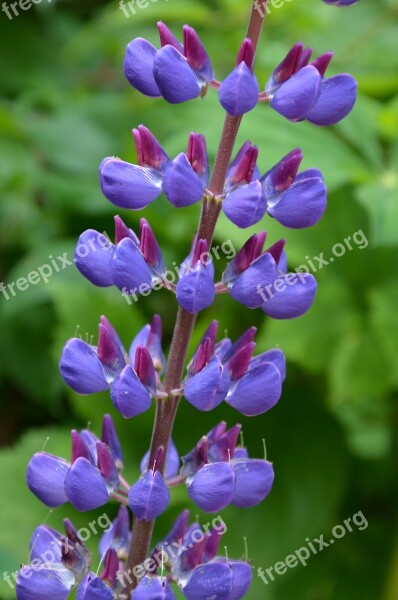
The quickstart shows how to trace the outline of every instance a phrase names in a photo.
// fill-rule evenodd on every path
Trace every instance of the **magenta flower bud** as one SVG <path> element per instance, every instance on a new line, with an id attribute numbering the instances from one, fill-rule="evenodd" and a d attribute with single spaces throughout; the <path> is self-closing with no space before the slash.
<path id="1" fill-rule="evenodd" d="M 178 475 L 180 463 L 180 457 L 177 449 L 172 439 L 170 439 L 166 456 L 164 471 L 164 476 L 165 480 L 170 480 L 174 478 Z M 140 468 L 141 474 L 145 473 L 149 466 L 150 451 L 148 450 L 143 457 L 140 464 Z"/>
<path id="2" fill-rule="evenodd" d="M 137 129 L 133 129 L 133 135 L 136 147 L 138 165 L 142 167 L 148 167 L 160 172 L 165 168 L 170 159 L 150 130 L 143 125 L 139 125 Z"/>
<path id="3" fill-rule="evenodd" d="M 162 324 L 159 315 L 154 315 L 151 324 L 145 325 L 135 337 L 130 347 L 129 352 L 130 362 L 134 363 L 136 350 L 139 345 L 145 346 L 148 350 L 152 358 L 155 369 L 161 373 L 164 371 L 166 360 L 162 348 Z"/>
<path id="4" fill-rule="evenodd" d="M 237 185 L 248 184 L 252 181 L 258 157 L 258 146 L 249 146 L 242 155 L 238 163 L 234 167 L 228 179 L 227 185 L 230 190 Z"/>
<path id="5" fill-rule="evenodd" d="M 105 316 L 101 316 L 99 326 L 98 345 L 97 349 L 98 357 L 107 370 L 115 376 L 122 369 L 123 369 L 127 361 L 127 356 L 125 350 L 119 337 L 115 330 Z"/>
<path id="6" fill-rule="evenodd" d="M 327 69 L 334 55 L 334 53 L 332 52 L 328 52 L 321 55 L 314 60 L 311 64 L 318 70 L 322 77 L 324 77 Z"/>
<path id="7" fill-rule="evenodd" d="M 139 248 L 142 253 L 147 264 L 152 273 L 161 278 L 166 270 L 162 255 L 158 243 L 151 227 L 146 219 L 142 218 L 140 221 L 140 241 Z"/>
<path id="8" fill-rule="evenodd" d="M 187 158 L 194 171 L 201 179 L 204 186 L 208 186 L 209 176 L 209 165 L 208 161 L 206 141 L 204 136 L 196 133 L 191 133 L 188 141 Z"/>
<path id="9" fill-rule="evenodd" d="M 72 430 L 71 433 L 72 444 L 71 461 L 72 465 L 78 458 L 82 457 L 88 460 L 93 463 L 94 461 L 92 455 L 82 437 L 76 430 Z"/>
<path id="10" fill-rule="evenodd" d="M 160 42 L 161 47 L 168 45 L 172 46 L 182 53 L 183 51 L 183 46 L 177 39 L 168 27 L 160 20 L 157 24 L 159 34 Z"/>
<path id="11" fill-rule="evenodd" d="M 134 369 L 138 377 L 142 383 L 151 394 L 154 395 L 156 394 L 156 376 L 152 358 L 148 350 L 145 346 L 138 346 L 136 350 L 135 355 Z"/>
<path id="12" fill-rule="evenodd" d="M 252 110 L 256 105 L 258 101 L 259 87 L 257 80 L 253 72 L 253 68 L 254 52 L 251 40 L 247 37 L 243 42 L 238 54 L 236 66 L 232 72 L 222 83 L 219 89 L 219 100 L 224 109 L 230 114 L 234 116 L 242 115 Z"/>
<path id="13" fill-rule="evenodd" d="M 118 556 L 116 552 L 113 548 L 109 548 L 106 552 L 104 562 L 104 566 L 100 577 L 102 581 L 107 582 L 111 587 L 115 588 L 117 583 L 117 574 L 119 570 L 119 560 Z"/>
<path id="14" fill-rule="evenodd" d="M 247 372 L 250 362 L 252 358 L 253 352 L 256 345 L 254 342 L 250 342 L 233 355 L 232 358 L 228 361 L 228 365 L 229 371 L 232 381 L 235 381 L 241 378 Z"/>
<path id="15" fill-rule="evenodd" d="M 250 237 L 241 249 L 237 253 L 226 269 L 223 274 L 223 283 L 228 286 L 234 282 L 238 276 L 238 275 L 242 273 L 261 255 L 267 234 L 265 231 L 263 231 Z"/>

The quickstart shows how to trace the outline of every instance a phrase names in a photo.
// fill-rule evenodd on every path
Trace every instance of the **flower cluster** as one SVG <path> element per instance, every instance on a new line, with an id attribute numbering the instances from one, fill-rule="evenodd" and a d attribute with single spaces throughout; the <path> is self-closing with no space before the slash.
<path id="1" fill-rule="evenodd" d="M 324 126 L 339 122 L 353 109 L 358 88 L 351 74 L 325 75 L 334 54 L 328 52 L 311 61 L 312 50 L 297 42 L 274 70 L 262 92 L 254 72 L 256 36 L 248 37 L 242 42 L 233 71 L 221 82 L 214 78 L 212 63 L 195 30 L 185 24 L 182 44 L 163 23 L 159 23 L 160 50 L 141 37 L 128 44 L 123 71 L 132 86 L 149 97 L 161 97 L 173 104 L 205 96 L 210 86 L 216 88 L 231 131 L 219 147 L 223 159 L 215 164 L 217 186 L 214 190 L 204 135 L 190 133 L 187 149 L 171 159 L 154 135 L 143 124 L 132 130 L 137 152 L 137 165 L 110 156 L 104 159 L 99 168 L 101 191 L 110 202 L 123 209 L 142 210 L 163 193 L 176 209 L 202 202 L 202 218 L 186 257 L 180 264 L 177 284 L 168 281 L 166 265 L 153 230 L 145 218 L 140 218 L 138 235 L 116 215 L 114 243 L 93 228 L 82 233 L 76 246 L 75 263 L 82 275 L 97 287 L 116 287 L 124 294 L 146 294 L 163 287 L 175 294 L 179 310 L 168 361 L 162 349 L 162 324 L 158 314 L 134 336 L 128 351 L 106 317 L 100 319 L 97 345 L 76 337 L 65 342 L 59 368 L 64 381 L 76 393 L 86 395 L 108 390 L 114 408 L 127 420 L 147 411 L 156 400 L 157 409 L 151 446 L 136 469 L 141 475 L 131 486 L 124 477 L 121 446 L 111 416 L 105 415 L 100 439 L 88 429 L 72 432 L 71 461 L 42 451 L 32 456 L 27 469 L 27 485 L 40 501 L 52 508 L 70 502 L 79 512 L 99 508 L 111 500 L 120 504 L 118 515 L 99 543 L 102 572 L 90 570 L 92 558 L 71 521 L 65 520 L 65 536 L 43 524 L 32 534 L 30 564 L 20 568 L 17 585 L 17 600 L 66 600 L 74 589 L 76 600 L 174 600 L 173 584 L 177 584 L 187 600 L 238 600 L 246 595 L 253 577 L 250 563 L 217 556 L 221 531 L 215 526 L 203 532 L 198 523 L 189 524 L 189 511 L 184 510 L 168 534 L 147 557 L 153 521 L 168 508 L 171 488 L 185 484 L 190 501 L 206 513 L 215 513 L 229 506 L 249 509 L 263 501 L 271 491 L 274 479 L 274 466 L 266 459 L 249 458 L 248 450 L 238 443 L 241 426 L 215 425 L 182 459 L 170 436 L 179 402 L 183 398 L 199 411 L 211 411 L 224 402 L 249 418 L 263 414 L 278 403 L 287 371 L 284 353 L 278 347 L 254 354 L 256 327 L 250 327 L 235 342 L 226 337 L 217 341 L 218 321 L 210 323 L 183 371 L 196 314 L 212 304 L 217 294 L 227 294 L 249 309 L 261 309 L 269 318 L 290 319 L 304 315 L 314 303 L 317 285 L 312 274 L 289 271 L 284 239 L 273 242 L 265 251 L 266 231 L 255 232 L 224 267 L 220 281 L 215 281 L 216 270 L 209 254 L 219 211 L 242 230 L 271 217 L 285 227 L 297 229 L 314 226 L 326 212 L 327 192 L 322 173 L 314 167 L 300 171 L 304 153 L 297 147 L 264 173 L 258 165 L 258 148 L 247 140 L 232 158 L 240 117 L 262 101 L 290 121 L 305 121 Z M 353 0 L 325 0 L 328 4 L 349 5 Z M 129 511 L 133 514 L 134 526 L 131 530 Z"/>

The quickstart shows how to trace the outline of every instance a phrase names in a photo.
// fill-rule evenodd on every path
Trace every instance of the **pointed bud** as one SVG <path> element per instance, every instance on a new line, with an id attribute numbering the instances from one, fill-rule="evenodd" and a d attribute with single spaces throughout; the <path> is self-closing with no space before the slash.
<path id="1" fill-rule="evenodd" d="M 117 579 L 117 574 L 119 570 L 119 560 L 116 551 L 112 548 L 107 550 L 104 561 L 104 567 L 100 577 L 103 581 L 107 582 L 114 588 L 116 587 Z"/>
<path id="2" fill-rule="evenodd" d="M 96 447 L 97 447 L 98 463 L 98 468 L 104 478 L 108 484 L 117 489 L 119 485 L 119 478 L 114 459 L 107 445 L 102 442 L 98 441 Z"/>
<path id="3" fill-rule="evenodd" d="M 303 159 L 303 155 L 301 149 L 297 148 L 284 157 L 271 171 L 269 174 L 271 177 L 272 183 L 275 191 L 280 192 L 284 191 L 290 188 L 296 177 L 301 163 Z"/>
<path id="4" fill-rule="evenodd" d="M 254 170 L 255 169 L 258 156 L 258 146 L 249 146 L 245 152 L 236 166 L 228 182 L 229 186 L 241 185 L 250 183 L 252 181 Z"/>
<path id="5" fill-rule="evenodd" d="M 153 270 L 158 270 L 159 266 L 162 262 L 162 259 L 160 249 L 153 231 L 148 222 L 144 217 L 140 221 L 140 249 L 143 255 L 148 266 Z"/>
<path id="6" fill-rule="evenodd" d="M 228 363 L 229 371 L 232 379 L 235 381 L 239 379 L 247 372 L 253 353 L 256 344 L 254 342 L 250 342 L 244 346 L 232 356 Z"/>
<path id="7" fill-rule="evenodd" d="M 323 78 L 329 65 L 334 55 L 334 52 L 328 52 L 323 54 L 314 60 L 311 64 L 318 70 Z"/>
<path id="8" fill-rule="evenodd" d="M 101 439 L 109 448 L 111 452 L 118 470 L 122 471 L 123 467 L 123 457 L 119 440 L 117 434 L 115 426 L 111 416 L 107 414 L 103 416 L 102 430 L 102 434 Z"/>
<path id="9" fill-rule="evenodd" d="M 239 274 L 247 270 L 252 263 L 261 255 L 264 244 L 267 234 L 265 231 L 261 231 L 261 232 L 252 236 L 246 242 L 239 252 L 235 256 L 226 269 L 223 274 L 222 280 L 225 285 L 231 285 Z"/>
<path id="10" fill-rule="evenodd" d="M 244 61 L 250 70 L 253 71 L 254 57 L 254 50 L 252 41 L 247 37 L 243 42 L 238 53 L 237 61 L 236 62 L 236 66 L 240 66 L 240 63 Z"/>
<path id="11" fill-rule="evenodd" d="M 212 70 L 209 57 L 198 35 L 194 29 L 188 25 L 184 25 L 183 29 L 184 51 L 185 56 L 190 66 L 196 71 L 204 75 L 206 80 L 208 81 L 212 79 Z"/>
<path id="12" fill-rule="evenodd" d="M 133 135 L 135 142 L 137 154 L 137 161 L 140 166 L 145 167 L 149 167 L 159 171 L 163 170 L 169 161 L 170 159 L 162 147 L 157 140 L 149 130 L 149 129 L 142 125 L 140 125 L 137 129 L 133 129 Z"/>
<path id="13" fill-rule="evenodd" d="M 206 541 L 204 550 L 203 555 L 203 562 L 205 563 L 209 562 L 214 559 L 217 555 L 217 553 L 222 534 L 224 533 L 224 530 L 220 531 L 215 529 L 211 529 L 206 537 Z"/>
<path id="14" fill-rule="evenodd" d="M 88 448 L 81 436 L 75 429 L 71 431 L 72 442 L 72 446 L 71 463 L 73 464 L 78 458 L 82 457 L 86 459 L 90 462 L 92 462 L 92 457 Z"/>
<path id="15" fill-rule="evenodd" d="M 227 424 L 225 421 L 222 421 L 211 430 L 208 432 L 206 436 L 208 440 L 209 446 L 211 446 L 224 434 L 226 430 Z"/>
<path id="16" fill-rule="evenodd" d="M 254 340 L 257 330 L 257 328 L 253 326 L 248 329 L 231 347 L 228 351 L 223 358 L 224 363 L 228 362 L 232 357 L 244 347 L 248 344 Z"/>
<path id="17" fill-rule="evenodd" d="M 208 245 L 206 240 L 204 239 L 199 239 L 195 245 L 194 252 L 193 250 L 191 262 L 192 266 L 194 266 L 199 260 L 205 267 L 208 261 L 203 259 L 203 256 L 208 253 Z"/>
<path id="18" fill-rule="evenodd" d="M 160 40 L 161 47 L 164 47 L 166 45 L 171 45 L 182 54 L 183 52 L 183 47 L 181 43 L 177 39 L 168 27 L 160 20 L 157 24 Z"/>
<path id="19" fill-rule="evenodd" d="M 241 429 L 241 425 L 237 424 L 225 432 L 211 447 L 209 451 L 209 456 L 212 462 L 226 461 L 230 461 L 234 456 L 235 451 Z"/>
<path id="20" fill-rule="evenodd" d="M 278 265 L 281 259 L 284 248 L 286 243 L 286 239 L 281 239 L 268 249 L 266 252 L 272 255 L 277 265 Z"/>
<path id="21" fill-rule="evenodd" d="M 130 229 L 127 226 L 121 218 L 117 214 L 114 218 L 115 230 L 115 243 L 116 245 L 121 241 L 126 238 L 130 238 L 138 246 L 139 244 L 139 240 L 135 233 Z"/>
<path id="22" fill-rule="evenodd" d="M 127 357 L 121 341 L 115 330 L 109 322 L 104 316 L 101 316 L 99 327 L 98 346 L 97 351 L 100 361 L 108 368 L 112 375 L 117 375 L 125 366 L 127 361 Z"/>
<path id="23" fill-rule="evenodd" d="M 207 185 L 209 176 L 209 167 L 207 153 L 206 141 L 204 136 L 196 133 L 191 133 L 189 137 L 188 143 L 187 156 L 188 160 L 196 174 L 203 180 L 205 185 Z"/>
<path id="24" fill-rule="evenodd" d="M 138 346 L 135 353 L 134 370 L 142 383 L 148 390 L 153 396 L 156 392 L 156 377 L 155 370 L 151 356 L 148 350 L 145 346 Z"/>
<path id="25" fill-rule="evenodd" d="M 291 49 L 283 60 L 274 71 L 273 78 L 277 84 L 281 84 L 285 82 L 294 74 L 299 70 L 300 66 L 300 61 L 302 57 L 304 49 L 304 45 L 301 43 L 296 43 Z"/>
<path id="26" fill-rule="evenodd" d="M 210 338 L 204 338 L 201 343 L 197 350 L 189 367 L 188 376 L 191 377 L 195 375 L 201 371 L 209 362 L 211 358 L 212 354 L 212 343 Z"/>

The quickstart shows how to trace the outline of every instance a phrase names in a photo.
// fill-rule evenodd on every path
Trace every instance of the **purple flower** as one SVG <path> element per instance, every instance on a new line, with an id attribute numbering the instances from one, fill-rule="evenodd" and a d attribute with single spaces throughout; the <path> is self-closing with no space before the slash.
<path id="1" fill-rule="evenodd" d="M 259 87 L 257 80 L 253 72 L 254 54 L 253 42 L 247 37 L 241 45 L 238 55 L 235 68 L 231 74 L 223 81 L 219 89 L 219 96 L 220 102 L 224 109 L 230 114 L 234 116 L 241 115 L 250 111 L 255 107 L 258 101 Z"/>
<path id="2" fill-rule="evenodd" d="M 325 78 L 325 73 L 333 56 L 331 52 L 325 53 L 309 64 L 312 52 L 311 48 L 305 49 L 302 43 L 296 43 L 282 62 L 274 71 L 266 86 L 265 90 L 272 108 L 290 120 L 295 121 L 307 120 L 315 124 L 323 126 L 332 125 L 340 121 L 350 113 L 355 103 L 357 94 L 357 84 L 354 78 L 348 74 L 340 74 L 330 78 Z"/>
<path id="3" fill-rule="evenodd" d="M 161 194 L 163 174 L 170 160 L 165 151 L 150 131 L 145 126 L 141 125 L 136 129 L 132 129 L 136 148 L 138 165 L 131 164 L 114 157 L 108 157 L 103 160 L 99 168 L 100 181 L 102 192 L 108 200 L 118 207 L 138 210 L 144 208 L 152 202 Z"/>
<path id="4" fill-rule="evenodd" d="M 16 594 L 17 600 L 46 600 L 50 598 L 56 600 L 66 600 L 74 586 L 85 576 L 89 569 L 91 557 L 82 541 L 76 539 L 77 531 L 69 521 L 65 520 L 66 537 L 45 525 L 39 526 L 32 535 L 30 546 L 30 556 L 31 564 L 21 567 L 17 577 Z"/>
<path id="5" fill-rule="evenodd" d="M 191 252 L 180 268 L 180 278 L 176 287 L 176 297 L 179 304 L 187 311 L 194 315 L 212 304 L 215 297 L 214 274 L 214 267 L 208 251 L 208 243 L 203 239 L 196 241 L 195 237 L 192 247 Z"/>
<path id="6" fill-rule="evenodd" d="M 102 287 L 116 286 L 122 291 L 124 295 L 131 294 L 137 298 L 137 294 L 148 293 L 155 285 L 162 281 L 166 269 L 160 249 L 155 236 L 147 220 L 143 218 L 140 221 L 140 234 L 139 239 L 134 232 L 126 226 L 119 216 L 115 216 L 115 244 L 111 243 L 104 235 L 94 230 L 86 230 L 79 238 L 75 251 L 75 262 L 78 269 L 87 279 L 96 285 Z"/>
<path id="7" fill-rule="evenodd" d="M 79 511 L 85 511 L 97 508 L 107 503 L 112 493 L 119 489 L 119 477 L 116 463 L 118 456 L 113 456 L 112 449 L 88 430 L 83 430 L 79 433 L 73 429 L 72 434 L 72 456 L 70 462 L 45 452 L 36 453 L 29 462 L 27 473 L 27 483 L 30 490 L 46 505 L 53 508 L 61 505 L 68 501 Z M 110 417 L 106 416 L 108 422 Z"/>
<path id="8" fill-rule="evenodd" d="M 114 600 L 118 595 L 120 584 L 118 577 L 119 567 L 119 561 L 115 549 L 109 549 L 105 554 L 103 571 L 99 577 L 92 572 L 88 573 L 84 580 L 78 586 L 76 590 L 76 600 Z"/>
<path id="9" fill-rule="evenodd" d="M 151 521 L 155 519 L 166 510 L 170 500 L 170 494 L 167 486 L 160 471 L 162 469 L 165 458 L 164 448 L 160 447 L 157 451 L 155 459 L 152 465 L 130 489 L 128 495 L 129 505 L 135 516 L 140 520 Z"/>
<path id="10" fill-rule="evenodd" d="M 181 470 L 181 475 L 186 481 L 189 496 L 197 506 L 206 512 L 218 512 L 230 504 L 240 507 L 248 508 L 259 504 L 269 493 L 272 487 L 274 476 L 272 464 L 265 460 L 247 458 L 246 453 L 239 452 L 235 455 L 237 440 L 242 426 L 238 425 L 226 431 L 226 424 L 222 423 L 201 439 L 193 450 L 183 458 L 183 466 Z"/>
<path id="11" fill-rule="evenodd" d="M 293 273 L 286 273 L 286 256 L 283 249 L 285 241 L 281 240 L 263 253 L 262 250 L 266 236 L 266 231 L 252 236 L 229 264 L 223 275 L 223 282 L 229 289 L 232 297 L 239 302 L 250 308 L 260 308 L 269 316 L 279 319 L 287 319 L 299 317 L 309 310 L 313 303 L 317 287 L 316 280 L 311 274 L 299 272 Z"/>
<path id="12" fill-rule="evenodd" d="M 175 595 L 166 578 L 158 577 L 151 577 L 145 576 L 139 583 L 137 587 L 133 592 L 131 598 L 133 600 L 175 600 Z"/>
<path id="13" fill-rule="evenodd" d="M 208 86 L 214 77 L 211 62 L 195 30 L 187 25 L 183 26 L 183 44 L 181 44 L 163 23 L 159 21 L 158 26 L 161 47 L 159 51 L 144 38 L 136 38 L 128 44 L 124 64 L 124 74 L 131 85 L 143 94 L 153 97 L 162 97 L 170 103 L 180 103 L 206 94 Z"/>
<path id="14" fill-rule="evenodd" d="M 300 149 L 295 149 L 287 155 L 260 179 L 266 199 L 268 214 L 280 222 L 284 226 L 292 228 L 302 228 L 315 225 L 323 215 L 326 208 L 327 198 L 327 189 L 321 172 L 316 169 L 308 169 L 298 174 L 298 170 L 303 158 L 303 154 Z"/>
<path id="15" fill-rule="evenodd" d="M 252 358 L 255 345 L 253 341 L 257 329 L 251 328 L 233 344 L 227 338 L 215 346 L 215 336 L 218 329 L 212 324 L 204 335 L 191 363 L 188 368 L 188 373 L 184 383 L 184 396 L 193 406 L 202 411 L 211 411 L 224 400 L 244 415 L 251 416 L 262 414 L 274 406 L 280 398 L 282 382 L 285 377 L 285 360 L 283 352 L 277 349 L 269 351 Z"/>
<path id="16" fill-rule="evenodd" d="M 130 362 L 119 336 L 105 317 L 101 317 L 99 328 L 98 346 L 93 346 L 78 338 L 73 338 L 65 344 L 60 361 L 60 368 L 61 374 L 67 384 L 76 392 L 84 395 L 110 389 L 111 398 L 114 405 L 125 418 L 131 418 L 147 410 L 151 404 L 151 397 L 156 394 L 155 368 L 150 354 L 146 346 L 140 345 L 136 347 L 134 356 L 129 357 L 134 360 L 134 367 Z"/>
<path id="17" fill-rule="evenodd" d="M 101 559 L 109 549 L 114 549 L 119 560 L 126 560 L 128 556 L 131 540 L 130 522 L 127 508 L 125 506 L 121 506 L 116 519 L 112 522 L 112 526 L 104 533 L 100 540 L 98 549 Z"/>

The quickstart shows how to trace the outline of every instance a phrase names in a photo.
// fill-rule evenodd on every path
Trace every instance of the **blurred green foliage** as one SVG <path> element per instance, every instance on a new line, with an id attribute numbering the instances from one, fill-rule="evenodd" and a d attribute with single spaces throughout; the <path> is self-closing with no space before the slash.
<path id="1" fill-rule="evenodd" d="M 287 122 L 261 105 L 243 120 L 239 141 L 249 138 L 260 146 L 260 166 L 264 171 L 297 145 L 304 149 L 305 165 L 322 168 L 329 187 L 329 206 L 322 223 L 309 231 L 287 231 L 268 218 L 263 222 L 272 243 L 284 236 L 292 269 L 321 254 L 330 259 L 333 246 L 361 229 L 370 243 L 361 249 L 358 244 L 318 272 L 319 290 L 313 311 L 293 322 L 271 322 L 223 297 L 199 320 L 192 348 L 212 317 L 234 337 L 252 324 L 259 326 L 258 351 L 281 345 L 290 363 L 282 401 L 272 412 L 255 419 L 240 418 L 251 455 L 261 455 L 263 437 L 278 474 L 273 492 L 262 505 L 248 512 L 230 508 L 223 513 L 230 530 L 223 539 L 231 557 L 243 555 L 243 536 L 248 538 L 249 554 L 255 566 L 269 567 L 351 515 L 362 510 L 370 525 L 365 531 L 355 531 L 310 561 L 306 568 L 298 567 L 266 587 L 256 576 L 248 598 L 278 600 L 398 600 L 398 535 L 396 511 L 398 488 L 395 472 L 397 455 L 398 323 L 398 56 L 396 51 L 398 6 L 394 0 L 363 1 L 347 11 L 326 6 L 319 0 L 293 1 L 271 11 L 258 53 L 257 72 L 262 85 L 290 46 L 300 38 L 318 53 L 334 48 L 336 55 L 330 72 L 351 71 L 358 79 L 361 93 L 355 111 L 342 125 L 327 129 Z M 100 195 L 96 168 L 104 156 L 115 154 L 133 162 L 135 158 L 130 129 L 143 121 L 154 132 L 171 155 L 184 150 L 191 129 L 204 133 L 213 158 L 224 117 L 213 91 L 203 100 L 175 106 L 141 96 L 127 85 L 121 69 L 125 44 L 138 34 L 156 42 L 155 21 L 162 19 L 178 30 L 185 21 L 197 28 L 211 54 L 219 80 L 231 70 L 245 27 L 251 0 L 160 0 L 126 18 L 116 2 L 59 2 L 37 4 L 11 21 L 0 13 L 0 63 L 2 98 L 0 105 L 0 280 L 10 283 L 67 251 L 70 257 L 78 235 L 88 226 L 112 234 L 114 208 Z M 170 340 L 176 308 L 174 298 L 161 291 L 129 307 L 116 290 L 95 289 L 72 266 L 8 300 L 0 293 L 0 436 L 4 449 L 0 451 L 0 597 L 5 600 L 16 596 L 1 579 L 2 571 L 13 571 L 28 558 L 28 541 L 34 528 L 45 519 L 56 528 L 66 514 L 82 527 L 94 518 L 63 507 L 50 514 L 28 491 L 23 480 L 29 455 L 41 449 L 68 457 L 70 428 L 88 424 L 97 432 L 104 411 L 113 412 L 124 445 L 127 480 L 137 478 L 139 459 L 148 447 L 153 412 L 126 423 L 113 410 L 106 394 L 83 398 L 69 392 L 58 374 L 57 363 L 63 343 L 79 329 L 95 337 L 99 315 L 106 314 L 127 343 L 155 311 L 163 317 L 166 347 Z M 168 263 L 185 257 L 198 217 L 198 206 L 175 212 L 162 198 L 144 212 L 154 227 Z M 199 415 L 183 401 L 173 437 L 184 454 L 204 432 L 223 418 L 233 425 L 238 415 L 224 405 L 210 414 Z M 160 537 L 187 502 L 184 490 L 175 490 L 170 511 L 159 519 L 156 532 Z M 218 242 L 229 239 L 238 247 L 249 235 L 221 218 L 216 236 Z M 136 227 L 140 215 L 120 211 L 130 225 Z"/>

